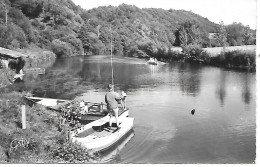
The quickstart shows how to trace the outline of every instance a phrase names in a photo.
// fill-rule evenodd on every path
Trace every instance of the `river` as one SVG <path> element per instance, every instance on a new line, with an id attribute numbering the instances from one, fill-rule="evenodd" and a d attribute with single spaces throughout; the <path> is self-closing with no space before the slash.
<path id="1" fill-rule="evenodd" d="M 135 117 L 134 126 L 134 135 L 119 153 L 116 159 L 112 159 L 111 163 L 144 163 L 148 164 L 167 163 L 210 163 L 254 163 L 256 150 L 256 74 L 252 73 L 226 70 L 221 68 L 199 65 L 194 65 L 175 62 L 173 63 L 160 64 L 157 66 L 148 65 L 144 60 L 133 58 L 114 57 L 113 64 L 115 89 L 119 92 L 123 89 L 127 94 L 127 105 L 130 109 L 130 116 Z M 45 74 L 33 79 L 29 77 L 25 77 L 25 82 L 19 85 L 22 89 L 32 91 L 35 96 L 47 97 L 65 99 L 72 99 L 83 94 L 89 98 L 89 101 L 99 102 L 103 102 L 107 84 L 111 82 L 111 69 L 109 56 L 92 56 L 88 57 L 78 57 L 58 59 L 51 67 L 45 70 Z M 191 114 L 191 109 L 195 109 L 195 115 Z"/>

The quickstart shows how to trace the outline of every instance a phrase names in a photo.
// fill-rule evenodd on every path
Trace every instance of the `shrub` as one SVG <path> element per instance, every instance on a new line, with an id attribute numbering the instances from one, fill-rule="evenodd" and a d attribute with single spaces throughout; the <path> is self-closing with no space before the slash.
<path id="1" fill-rule="evenodd" d="M 210 58 L 209 54 L 202 49 L 200 45 L 189 45 L 185 47 L 184 46 L 183 50 L 185 57 L 185 61 L 201 63 L 209 63 L 210 59 Z"/>
<path id="2" fill-rule="evenodd" d="M 19 45 L 21 49 L 22 48 L 28 46 L 28 44 L 26 40 L 26 36 L 22 29 L 18 26 L 15 24 L 10 23 L 7 27 L 0 25 L 0 46 L 7 48 L 12 48 L 12 43 L 15 39 L 17 41 L 15 42 L 20 42 L 15 44 L 17 45 L 15 46 Z"/>
<path id="3" fill-rule="evenodd" d="M 203 52 L 203 48 L 202 50 L 201 46 L 197 45 L 189 45 L 183 48 L 183 52 L 189 56 L 190 56 L 194 57 L 199 58 L 202 52 Z"/>
<path id="4" fill-rule="evenodd" d="M 230 51 L 223 53 L 223 52 L 215 57 L 210 58 L 210 64 L 219 66 L 232 67 L 248 67 L 254 69 L 255 69 L 256 65 L 255 64 L 256 59 L 255 56 L 256 56 L 254 52 L 236 51 Z"/>
<path id="5" fill-rule="evenodd" d="M 78 101 L 73 101 L 73 102 L 69 104 L 71 105 L 68 107 L 62 107 L 61 112 L 62 112 L 62 116 L 65 120 L 65 124 L 66 123 L 72 128 L 70 129 L 78 128 L 82 125 L 79 123 L 80 117 L 81 119 L 80 114 L 81 116 L 80 112 L 81 112 L 80 106 L 80 102 Z"/>
<path id="6" fill-rule="evenodd" d="M 14 39 L 14 41 L 13 39 L 9 46 L 10 49 L 16 49 L 20 48 L 20 44 L 18 40 Z"/>
<path id="7" fill-rule="evenodd" d="M 57 147 L 52 153 L 53 158 L 61 160 L 67 162 L 73 163 L 77 163 L 88 162 L 89 160 L 94 158 L 94 156 L 90 155 L 87 150 L 87 149 L 80 145 L 76 143 L 73 143 L 69 142 L 59 147 Z"/>
<path id="8" fill-rule="evenodd" d="M 82 24 L 84 22 L 82 18 L 81 19 L 80 15 L 76 14 L 78 15 L 75 15 L 74 20 L 80 24 Z"/>
<path id="9" fill-rule="evenodd" d="M 68 34 L 70 35 L 65 36 L 60 39 L 61 41 L 66 42 L 70 44 L 71 44 L 71 48 L 73 53 L 73 55 L 78 55 L 82 53 L 83 51 L 83 49 L 82 42 L 78 39 L 72 34 Z"/>
<path id="10" fill-rule="evenodd" d="M 71 55 L 72 55 L 72 51 L 71 48 L 68 43 L 60 41 L 59 39 L 56 39 L 52 41 L 52 50 L 58 57 L 62 57 L 63 56 L 67 57 Z"/>

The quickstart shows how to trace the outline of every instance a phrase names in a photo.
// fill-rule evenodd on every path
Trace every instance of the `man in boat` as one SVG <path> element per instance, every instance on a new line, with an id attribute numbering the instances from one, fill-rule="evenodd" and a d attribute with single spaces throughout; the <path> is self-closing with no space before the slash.
<path id="1" fill-rule="evenodd" d="M 119 125 L 118 114 L 119 110 L 118 105 L 118 101 L 122 100 L 121 99 L 118 93 L 114 92 L 114 85 L 110 84 L 108 86 L 109 91 L 110 92 L 106 93 L 105 98 L 105 102 L 107 103 L 107 107 L 109 114 L 110 118 L 109 121 L 109 125 L 111 128 L 112 124 L 112 119 L 111 119 L 114 114 L 115 117 L 118 130 L 120 128 Z"/>

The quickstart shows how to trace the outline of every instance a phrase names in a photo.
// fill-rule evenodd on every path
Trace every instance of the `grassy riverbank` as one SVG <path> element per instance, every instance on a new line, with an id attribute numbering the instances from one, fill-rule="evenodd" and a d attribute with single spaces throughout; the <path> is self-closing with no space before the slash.
<path id="1" fill-rule="evenodd" d="M 255 72 L 256 68 L 256 54 L 254 49 L 234 50 L 227 48 L 225 52 L 219 50 L 219 48 L 217 52 L 209 49 L 204 49 L 199 46 L 195 45 L 185 47 L 182 52 L 178 52 L 170 51 L 168 53 L 158 54 L 153 55 L 154 58 L 155 56 L 158 60 L 167 61 L 179 61 L 193 63 L 205 64 L 208 65 L 222 67 L 232 69 L 236 69 L 245 70 L 253 72 Z"/>
<path id="2" fill-rule="evenodd" d="M 256 70 L 256 56 L 255 52 L 245 51 L 229 51 L 227 52 L 223 52 L 215 57 L 210 57 L 208 62 L 205 63 L 207 63 L 210 65 L 211 65 L 228 68 L 231 69 L 236 69 L 247 70 L 253 72 L 257 71 Z"/>
<path id="3" fill-rule="evenodd" d="M 225 47 L 225 51 L 228 52 L 234 51 L 249 52 L 255 52 L 256 50 L 256 45 L 246 45 L 242 46 L 231 46 Z M 205 51 L 212 57 L 216 56 L 220 54 L 224 51 L 224 48 L 222 47 L 213 47 L 209 48 L 203 48 L 204 52 Z"/>
<path id="4" fill-rule="evenodd" d="M 0 141 L 1 139 L 0 148 L 0 163 L 84 163 L 88 163 L 94 159 L 94 155 L 89 155 L 87 151 L 81 146 L 71 143 L 68 139 L 66 128 L 60 129 L 59 121 L 60 117 L 59 113 L 37 106 L 31 106 L 26 105 L 26 116 L 27 120 L 26 129 L 22 129 L 21 116 L 21 105 L 26 103 L 23 97 L 25 95 L 31 95 L 28 93 L 24 93 L 13 92 L 7 93 L 0 94 Z"/>

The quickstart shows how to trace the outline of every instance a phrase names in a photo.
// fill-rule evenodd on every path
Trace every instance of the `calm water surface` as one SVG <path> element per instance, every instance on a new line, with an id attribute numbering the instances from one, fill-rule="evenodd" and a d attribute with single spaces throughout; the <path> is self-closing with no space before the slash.
<path id="1" fill-rule="evenodd" d="M 255 73 L 229 71 L 219 68 L 178 63 L 164 64 L 157 66 L 153 66 L 149 65 L 143 60 L 131 58 L 123 58 L 115 57 L 113 65 L 114 69 L 114 79 L 116 91 L 124 90 L 127 94 L 127 104 L 130 109 L 130 115 L 135 117 L 134 126 L 134 136 L 125 145 L 118 154 L 117 158 L 112 159 L 111 163 L 254 163 L 256 150 L 256 120 L 255 116 L 256 104 L 256 88 Z M 106 56 L 95 56 L 91 57 L 78 57 L 61 59 L 54 64 L 52 68 L 46 69 L 46 74 L 34 79 L 27 77 L 24 84 L 22 85 L 22 89 L 32 90 L 35 96 L 50 97 L 64 99 L 72 99 L 84 93 L 90 99 L 88 101 L 103 102 L 107 84 L 111 82 L 111 76 L 110 57 Z M 190 114 L 192 109 L 196 111 L 194 115 Z"/>

